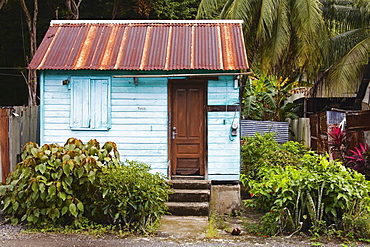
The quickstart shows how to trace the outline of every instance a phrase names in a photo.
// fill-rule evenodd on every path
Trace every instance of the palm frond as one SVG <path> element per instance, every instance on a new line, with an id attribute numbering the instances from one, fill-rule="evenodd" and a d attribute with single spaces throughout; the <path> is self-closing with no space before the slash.
<path id="1" fill-rule="evenodd" d="M 287 1 L 280 1 L 277 7 L 277 12 L 276 17 L 271 33 L 271 38 L 266 43 L 265 47 L 261 53 L 261 70 L 274 71 L 274 68 L 278 68 L 282 67 L 281 62 L 285 56 L 287 52 L 287 47 L 290 47 L 291 27 L 289 17 L 289 6 Z"/>
<path id="2" fill-rule="evenodd" d="M 331 88 L 330 92 L 334 95 L 342 94 L 349 92 L 356 92 L 363 75 L 364 70 L 364 66 L 370 56 L 370 36 L 361 42 L 354 46 L 345 56 L 332 66 L 333 67 L 329 70 L 328 77 L 325 81 L 325 85 Z"/>
<path id="3" fill-rule="evenodd" d="M 342 57 L 346 54 L 357 44 L 368 37 L 369 37 L 370 34 L 364 28 L 360 28 L 358 29 L 354 29 L 336 36 L 331 39 L 331 52 L 328 54 L 330 58 L 330 61 L 335 61 Z"/>
<path id="4" fill-rule="evenodd" d="M 225 0 L 201 0 L 200 5 L 199 5 L 197 14 L 196 19 L 208 18 L 210 17 L 210 13 L 215 11 L 216 10 L 220 7 L 220 5 L 225 3 Z"/>
<path id="5" fill-rule="evenodd" d="M 320 8 L 319 9 L 320 4 L 318 1 L 306 0 L 299 0 L 294 2 L 292 13 L 294 13 L 292 24 L 297 36 L 298 42 L 295 43 L 296 62 L 295 66 L 302 69 L 306 68 L 308 72 L 308 76 L 316 71 L 322 65 L 323 55 L 327 46 L 326 30 L 325 25 Z"/>

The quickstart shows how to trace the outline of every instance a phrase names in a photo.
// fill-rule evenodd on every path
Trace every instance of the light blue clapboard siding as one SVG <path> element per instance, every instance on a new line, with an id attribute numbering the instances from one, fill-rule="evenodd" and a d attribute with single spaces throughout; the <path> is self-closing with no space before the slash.
<path id="1" fill-rule="evenodd" d="M 213 180 L 238 180 L 240 172 L 240 147 L 239 130 L 238 132 L 238 136 L 234 137 L 230 137 L 230 128 L 233 121 L 237 122 L 239 125 L 239 120 L 240 116 L 239 112 L 208 112 L 208 179 Z M 234 88 L 234 82 L 233 77 L 220 77 L 220 81 L 209 81 L 208 86 L 208 105 L 239 105 L 239 88 Z"/>
<path id="2" fill-rule="evenodd" d="M 74 137 L 86 142 L 92 139 L 97 139 L 102 145 L 107 141 L 116 142 L 121 155 L 121 159 L 136 160 L 150 164 L 154 172 L 158 172 L 168 175 L 168 99 L 167 78 L 138 78 L 138 85 L 135 85 L 133 78 L 114 78 L 109 71 L 75 71 L 71 72 L 65 71 L 54 72 L 47 71 L 42 73 L 41 80 L 42 95 L 41 107 L 42 111 L 41 118 L 41 144 L 48 143 L 58 143 L 63 145 L 68 137 Z M 80 77 L 86 75 L 95 78 L 110 78 L 111 82 L 110 104 L 111 108 L 111 128 L 107 130 L 79 130 L 73 131 L 70 127 L 71 97 L 71 85 L 62 85 L 62 81 L 73 78 L 72 76 Z M 240 144 L 239 136 L 230 139 L 230 127 L 233 121 L 239 122 L 239 112 L 209 112 L 207 116 L 208 125 L 207 129 L 208 133 L 208 179 L 225 180 L 235 180 L 239 179 L 240 161 Z M 207 91 L 208 105 L 237 105 L 239 101 L 239 88 L 234 88 L 234 78 L 230 76 L 221 76 L 218 81 L 209 81 Z"/>
<path id="3" fill-rule="evenodd" d="M 68 137 L 75 137 L 80 139 L 85 142 L 91 139 L 97 139 L 102 145 L 106 141 L 112 141 L 116 142 L 121 154 L 121 160 L 127 159 L 145 162 L 151 165 L 154 171 L 167 173 L 168 160 L 167 131 L 168 116 L 167 109 L 167 79 L 163 78 L 157 78 L 139 79 L 139 85 L 135 86 L 132 78 L 111 78 L 111 128 L 107 131 L 101 131 L 97 130 L 91 131 L 74 131 L 69 128 L 71 103 L 69 85 L 62 85 L 62 81 L 72 77 L 67 71 L 58 73 L 50 72 L 46 72 L 42 83 L 43 93 L 43 97 L 42 102 L 44 111 L 41 126 L 43 130 L 42 143 L 60 143 L 62 146 Z M 108 73 L 99 74 L 91 71 L 86 73 L 95 78 L 99 77 L 106 78 Z M 75 76 L 84 76 L 84 72 L 77 72 Z"/>

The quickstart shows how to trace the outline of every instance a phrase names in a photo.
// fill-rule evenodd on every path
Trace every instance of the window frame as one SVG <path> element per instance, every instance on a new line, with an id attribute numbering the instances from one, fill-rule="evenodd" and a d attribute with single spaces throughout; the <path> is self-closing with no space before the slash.
<path id="1" fill-rule="evenodd" d="M 74 76 L 70 78 L 71 99 L 70 100 L 70 129 L 73 130 L 106 131 L 111 128 L 111 78 L 107 77 L 93 76 L 95 77 L 85 76 Z M 82 113 L 82 116 L 77 114 Z"/>

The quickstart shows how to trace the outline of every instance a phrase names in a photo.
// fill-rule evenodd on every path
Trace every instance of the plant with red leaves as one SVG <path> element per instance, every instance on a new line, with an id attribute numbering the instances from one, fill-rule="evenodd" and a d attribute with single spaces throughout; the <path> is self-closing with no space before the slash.
<path id="1" fill-rule="evenodd" d="M 361 143 L 360 142 L 359 147 L 355 147 L 354 150 L 350 150 L 350 152 L 354 155 L 345 157 L 348 159 L 347 166 L 349 166 L 353 169 L 365 175 L 368 180 L 370 177 L 370 163 L 369 165 L 370 153 L 369 146 L 366 142 L 365 145 Z"/>
<path id="2" fill-rule="evenodd" d="M 332 139 L 333 140 L 329 141 L 329 145 L 331 146 L 330 150 L 333 151 L 339 151 L 340 153 L 340 157 L 343 161 L 344 159 L 344 155 L 346 148 L 346 130 L 342 130 L 342 129 L 343 128 L 334 126 L 328 133 L 328 134 Z"/>

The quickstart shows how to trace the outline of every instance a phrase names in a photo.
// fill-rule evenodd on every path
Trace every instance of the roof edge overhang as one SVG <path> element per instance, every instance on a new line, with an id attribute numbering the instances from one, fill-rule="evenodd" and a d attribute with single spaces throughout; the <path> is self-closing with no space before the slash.
<path id="1" fill-rule="evenodd" d="M 217 20 L 51 20 L 50 25 L 56 24 L 60 25 L 63 24 L 147 24 L 201 24 L 218 24 L 216 23 L 225 24 L 229 23 L 232 24 L 242 24 L 244 20 L 235 20 L 237 19 L 230 20 L 221 19 Z"/>

